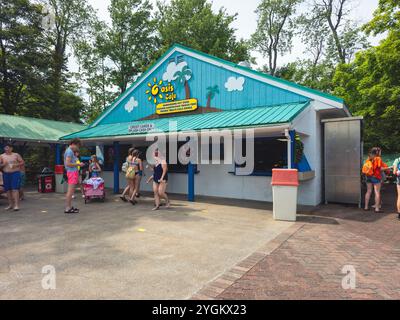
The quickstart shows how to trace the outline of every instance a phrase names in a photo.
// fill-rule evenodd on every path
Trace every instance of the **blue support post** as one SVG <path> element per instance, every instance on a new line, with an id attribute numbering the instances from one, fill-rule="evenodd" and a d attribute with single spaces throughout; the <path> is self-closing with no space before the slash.
<path id="1" fill-rule="evenodd" d="M 119 142 L 115 142 L 113 143 L 114 159 L 114 193 L 117 194 L 119 193 L 119 189 L 120 181 L 119 183 L 120 171 L 119 165 L 120 163 L 120 147 Z"/>
<path id="2" fill-rule="evenodd" d="M 56 144 L 55 147 L 55 164 L 58 165 L 62 165 L 61 153 L 61 149 L 62 149 L 60 144 Z"/>
<path id="3" fill-rule="evenodd" d="M 189 163 L 188 168 L 188 201 L 191 202 L 195 202 L 195 166 L 191 163 Z"/>
<path id="4" fill-rule="evenodd" d="M 292 130 L 288 133 L 290 134 L 291 144 L 291 168 L 288 169 L 295 169 L 296 167 L 295 161 L 296 157 L 296 146 L 295 148 L 296 140 L 296 131 L 294 130 Z"/>

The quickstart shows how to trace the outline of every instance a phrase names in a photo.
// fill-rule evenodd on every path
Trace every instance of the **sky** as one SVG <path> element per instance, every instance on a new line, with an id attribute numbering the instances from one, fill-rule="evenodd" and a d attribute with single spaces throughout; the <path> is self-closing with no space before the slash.
<path id="1" fill-rule="evenodd" d="M 226 8 L 227 12 L 230 14 L 238 13 L 237 20 L 232 24 L 236 31 L 237 38 L 249 39 L 251 35 L 255 30 L 257 26 L 257 16 L 255 11 L 261 0 L 212 0 L 213 8 L 216 12 L 222 7 Z M 351 14 L 351 18 L 361 23 L 368 22 L 372 17 L 373 13 L 377 7 L 379 0 L 354 0 L 354 8 Z M 294 39 L 293 45 L 294 44 L 292 53 L 291 53 L 279 58 L 278 64 L 282 65 L 302 57 L 305 49 L 299 39 Z M 88 1 L 96 10 L 97 8 L 100 19 L 109 22 L 110 18 L 107 10 L 110 0 L 90 0 Z M 257 53 L 252 54 L 256 59 L 258 67 L 261 67 L 265 62 L 261 55 Z M 378 43 L 380 39 L 372 38 L 369 41 L 374 45 Z M 150 0 L 155 4 L 157 0 Z"/>
<path id="2" fill-rule="evenodd" d="M 212 0 L 213 10 L 217 11 L 223 6 L 229 14 L 238 14 L 237 18 L 233 25 L 236 30 L 237 38 L 249 39 L 252 33 L 256 30 L 257 24 L 257 16 L 255 12 L 261 0 Z M 378 5 L 379 0 L 354 0 L 353 8 L 350 18 L 362 24 L 368 22 L 372 17 L 374 12 Z M 281 66 L 285 64 L 305 57 L 305 47 L 297 37 L 293 42 L 293 48 L 292 52 L 278 58 L 278 65 Z M 97 11 L 100 19 L 109 23 L 110 19 L 107 8 L 110 4 L 110 0 L 87 0 Z M 252 56 L 256 58 L 256 65 L 252 67 L 257 69 L 266 64 L 266 60 L 258 52 L 252 52 Z M 78 67 L 75 60 L 72 56 L 69 61 L 69 67 L 70 71 L 78 72 Z M 380 39 L 378 38 L 370 38 L 369 40 L 372 45 L 377 45 Z M 156 0 L 150 0 L 155 6 Z"/>

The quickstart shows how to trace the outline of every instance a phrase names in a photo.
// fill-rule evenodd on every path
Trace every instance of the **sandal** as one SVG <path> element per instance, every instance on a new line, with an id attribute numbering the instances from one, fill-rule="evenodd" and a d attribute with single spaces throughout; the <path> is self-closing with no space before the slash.
<path id="1" fill-rule="evenodd" d="M 160 207 L 159 206 L 154 208 L 153 207 L 152 211 L 156 211 L 160 210 Z"/>
<path id="2" fill-rule="evenodd" d="M 124 196 L 120 196 L 120 199 L 124 202 L 128 202 L 128 201 Z"/>
<path id="3" fill-rule="evenodd" d="M 66 214 L 75 214 L 78 212 L 74 212 L 76 211 L 72 208 L 71 209 L 67 211 L 66 209 L 64 212 Z"/>
<path id="4" fill-rule="evenodd" d="M 375 210 L 374 212 L 378 214 L 383 213 L 384 213 L 384 211 L 380 209 L 381 210 Z"/>
<path id="5" fill-rule="evenodd" d="M 137 203 L 137 201 L 133 200 L 129 200 L 129 201 L 132 205 L 136 205 Z"/>

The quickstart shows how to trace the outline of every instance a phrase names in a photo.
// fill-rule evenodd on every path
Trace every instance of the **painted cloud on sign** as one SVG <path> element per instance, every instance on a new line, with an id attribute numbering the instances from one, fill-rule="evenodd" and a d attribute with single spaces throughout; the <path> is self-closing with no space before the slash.
<path id="1" fill-rule="evenodd" d="M 245 78 L 243 77 L 235 78 L 237 77 L 229 77 L 226 83 L 225 82 L 225 87 L 229 92 L 236 91 L 243 91 L 243 87 L 245 82 Z"/>
<path id="2" fill-rule="evenodd" d="M 125 110 L 129 113 L 131 113 L 134 109 L 138 107 L 139 104 L 138 101 L 136 101 L 134 97 L 131 97 L 129 101 L 127 102 L 125 106 Z"/>
<path id="3" fill-rule="evenodd" d="M 182 72 L 183 69 L 186 65 L 187 67 L 187 62 L 181 62 L 177 64 L 174 62 L 172 62 L 168 64 L 166 72 L 163 75 L 163 81 L 167 82 L 171 82 L 177 79 L 176 73 L 178 72 Z M 186 80 L 189 81 L 191 77 L 192 76 L 186 75 Z"/>

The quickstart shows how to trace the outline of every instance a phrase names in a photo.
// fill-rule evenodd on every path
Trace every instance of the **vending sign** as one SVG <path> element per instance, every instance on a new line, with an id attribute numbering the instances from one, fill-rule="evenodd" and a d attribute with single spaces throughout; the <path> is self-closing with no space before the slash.
<path id="1" fill-rule="evenodd" d="M 194 111 L 198 109 L 198 103 L 197 99 L 187 99 L 189 100 L 184 100 L 171 102 L 167 103 L 162 103 L 157 105 L 156 113 L 159 115 L 188 112 Z"/>
<path id="2" fill-rule="evenodd" d="M 147 133 L 155 129 L 155 125 L 151 123 L 146 123 L 148 124 L 129 125 L 128 130 L 129 134 L 136 134 Z"/>

